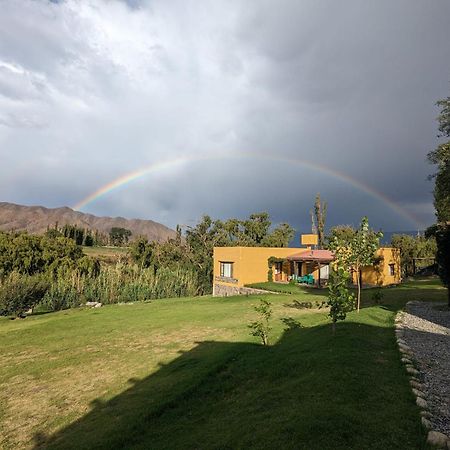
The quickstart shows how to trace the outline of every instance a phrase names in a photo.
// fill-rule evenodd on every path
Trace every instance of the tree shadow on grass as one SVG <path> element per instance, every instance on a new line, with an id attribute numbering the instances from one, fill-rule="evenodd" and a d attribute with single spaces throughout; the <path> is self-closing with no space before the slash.
<path id="1" fill-rule="evenodd" d="M 89 413 L 52 436 L 35 435 L 35 449 L 252 449 L 387 449 L 409 449 L 422 448 L 424 436 L 420 426 L 419 414 L 409 387 L 405 370 L 401 364 L 392 328 L 378 327 L 347 322 L 338 324 L 336 336 L 332 337 L 330 325 L 308 328 L 298 327 L 289 320 L 288 328 L 278 342 L 270 347 L 247 343 L 201 341 L 192 349 L 142 380 L 130 380 L 130 388 L 108 401 L 99 399 L 93 402 Z"/>

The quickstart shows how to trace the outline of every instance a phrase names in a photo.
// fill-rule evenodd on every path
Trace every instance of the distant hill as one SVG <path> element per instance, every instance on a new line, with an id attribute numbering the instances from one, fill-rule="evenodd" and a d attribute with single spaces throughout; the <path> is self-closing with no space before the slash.
<path id="1" fill-rule="evenodd" d="M 68 207 L 52 208 L 47 208 L 40 206 L 26 206 L 3 202 L 0 202 L 0 230 L 7 231 L 15 230 L 18 231 L 27 231 L 34 234 L 41 234 L 45 232 L 48 227 L 54 227 L 57 222 L 59 227 L 69 224 L 98 231 L 104 233 L 109 233 L 112 227 L 119 227 L 129 229 L 133 233 L 132 237 L 141 235 L 146 237 L 150 240 L 162 241 L 175 236 L 175 231 L 161 224 L 151 220 L 133 219 L 128 219 L 121 217 L 101 217 L 76 211 Z"/>

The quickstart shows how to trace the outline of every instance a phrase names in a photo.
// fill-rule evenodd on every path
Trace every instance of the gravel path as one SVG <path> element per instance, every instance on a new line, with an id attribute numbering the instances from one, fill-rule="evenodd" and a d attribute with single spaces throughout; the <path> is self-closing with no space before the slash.
<path id="1" fill-rule="evenodd" d="M 422 383 L 432 415 L 430 419 L 434 429 L 450 436 L 450 311 L 443 304 L 420 302 L 409 302 L 406 311 L 402 316 L 402 322 L 404 330 L 404 339 L 413 352 L 416 364 L 422 375 Z"/>

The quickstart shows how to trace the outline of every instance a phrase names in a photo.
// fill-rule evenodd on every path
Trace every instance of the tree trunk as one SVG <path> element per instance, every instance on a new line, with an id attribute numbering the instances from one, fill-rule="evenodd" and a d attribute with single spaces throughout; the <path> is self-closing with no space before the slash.
<path id="1" fill-rule="evenodd" d="M 359 314 L 360 306 L 361 289 L 360 276 L 360 268 L 358 268 L 357 271 L 357 311 Z"/>

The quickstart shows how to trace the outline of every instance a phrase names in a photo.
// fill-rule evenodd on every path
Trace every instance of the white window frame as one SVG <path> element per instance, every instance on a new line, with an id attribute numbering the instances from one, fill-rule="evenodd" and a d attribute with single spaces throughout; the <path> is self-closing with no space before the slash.
<path id="1" fill-rule="evenodd" d="M 220 276 L 224 278 L 233 278 L 233 264 L 235 263 L 228 261 L 220 261 Z"/>

